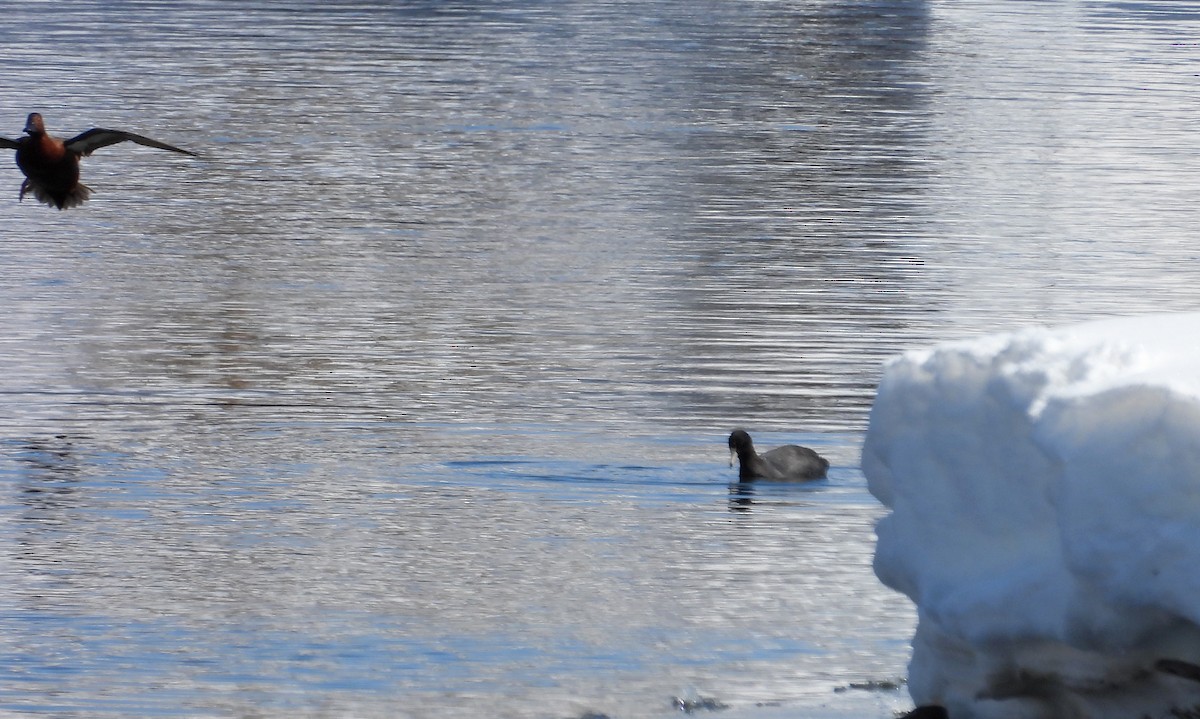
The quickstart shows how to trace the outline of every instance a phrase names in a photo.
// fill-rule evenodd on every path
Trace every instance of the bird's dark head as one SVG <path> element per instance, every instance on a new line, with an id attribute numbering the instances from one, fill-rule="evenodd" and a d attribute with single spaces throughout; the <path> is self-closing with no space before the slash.
<path id="1" fill-rule="evenodd" d="M 39 113 L 34 112 L 28 115 L 24 131 L 31 135 L 40 135 L 45 133 L 43 118 Z"/>
<path id="2" fill-rule="evenodd" d="M 745 430 L 739 429 L 735 429 L 729 437 L 728 444 L 731 452 L 736 452 L 743 448 L 752 446 L 752 441 L 749 434 Z"/>
<path id="3" fill-rule="evenodd" d="M 737 429 L 732 432 L 728 440 L 728 444 L 730 451 L 730 465 L 732 466 L 734 456 L 738 456 L 739 460 L 748 455 L 753 455 L 753 444 L 750 436 L 745 430 Z"/>

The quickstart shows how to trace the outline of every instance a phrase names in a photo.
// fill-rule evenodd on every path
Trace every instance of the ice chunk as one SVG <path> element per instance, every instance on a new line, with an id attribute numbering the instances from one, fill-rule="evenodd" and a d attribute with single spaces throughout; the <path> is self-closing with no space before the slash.
<path id="1" fill-rule="evenodd" d="M 1165 668 L 1200 665 L 1200 314 L 1117 319 L 1053 329 L 1038 328 L 911 352 L 889 363 L 877 393 L 862 459 L 872 493 L 892 511 L 879 522 L 875 569 L 880 579 L 916 602 L 919 621 L 908 683 L 915 702 L 948 705 L 952 717 L 1154 717 L 1200 706 L 1200 680 Z"/>

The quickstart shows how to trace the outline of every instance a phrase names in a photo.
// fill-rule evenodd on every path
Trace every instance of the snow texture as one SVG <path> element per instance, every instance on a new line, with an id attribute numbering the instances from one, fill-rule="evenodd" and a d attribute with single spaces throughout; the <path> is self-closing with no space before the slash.
<path id="1" fill-rule="evenodd" d="M 862 461 L 872 494 L 892 511 L 879 522 L 874 571 L 884 583 L 913 599 L 919 614 L 908 687 L 916 704 L 945 704 L 954 719 L 1112 717 L 1200 716 L 1200 534 L 1200 314 L 1122 318 L 1053 329 L 1038 328 L 910 352 L 888 363 L 871 415 Z"/>

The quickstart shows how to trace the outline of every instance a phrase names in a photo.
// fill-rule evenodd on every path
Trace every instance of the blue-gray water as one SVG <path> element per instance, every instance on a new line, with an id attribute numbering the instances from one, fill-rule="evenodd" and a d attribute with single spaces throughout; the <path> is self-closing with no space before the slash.
<path id="1" fill-rule="evenodd" d="M 1022 325 L 1198 307 L 1200 5 L 1182 2 L 785 1 L 745 2 L 29 2 L 8 6 L 0 30 L 0 133 L 14 138 L 33 109 L 66 137 L 94 125 L 129 129 L 202 153 L 198 160 L 127 144 L 102 149 L 83 163 L 92 202 L 62 213 L 17 198 L 20 173 L 0 167 L 0 571 L 0 717 L 362 717 L 564 719 L 594 712 L 620 719 L 667 717 L 673 697 L 714 699 L 752 714 L 762 704 L 862 719 L 863 694 L 879 719 L 906 704 L 903 692 L 834 689 L 903 677 L 914 612 L 870 574 L 876 506 L 857 467 L 859 447 L 882 361 L 906 347 Z M 724 437 L 742 425 L 763 444 L 808 443 L 834 461 L 829 481 L 803 486 L 731 489 Z"/>

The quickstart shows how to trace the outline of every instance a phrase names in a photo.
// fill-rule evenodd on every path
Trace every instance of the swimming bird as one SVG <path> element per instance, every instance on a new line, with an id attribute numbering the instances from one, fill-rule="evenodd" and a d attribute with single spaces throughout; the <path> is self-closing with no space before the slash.
<path id="1" fill-rule="evenodd" d="M 28 135 L 16 140 L 0 137 L 0 148 L 16 149 L 16 163 L 25 176 L 19 195 L 19 201 L 30 191 L 38 201 L 61 210 L 79 205 L 88 199 L 91 189 L 79 182 L 80 160 L 99 148 L 126 141 L 192 156 L 198 156 L 192 152 L 136 134 L 119 130 L 93 128 L 65 141 L 46 133 L 42 116 L 35 112 L 28 115 L 24 131 Z"/>
<path id="2" fill-rule="evenodd" d="M 776 481 L 803 481 L 819 479 L 825 477 L 829 462 L 812 449 L 794 445 L 787 445 L 767 451 L 761 456 L 756 453 L 750 435 L 741 428 L 731 432 L 728 443 L 731 452 L 730 463 L 732 467 L 734 454 L 739 460 L 739 481 L 752 481 L 757 479 Z"/>

